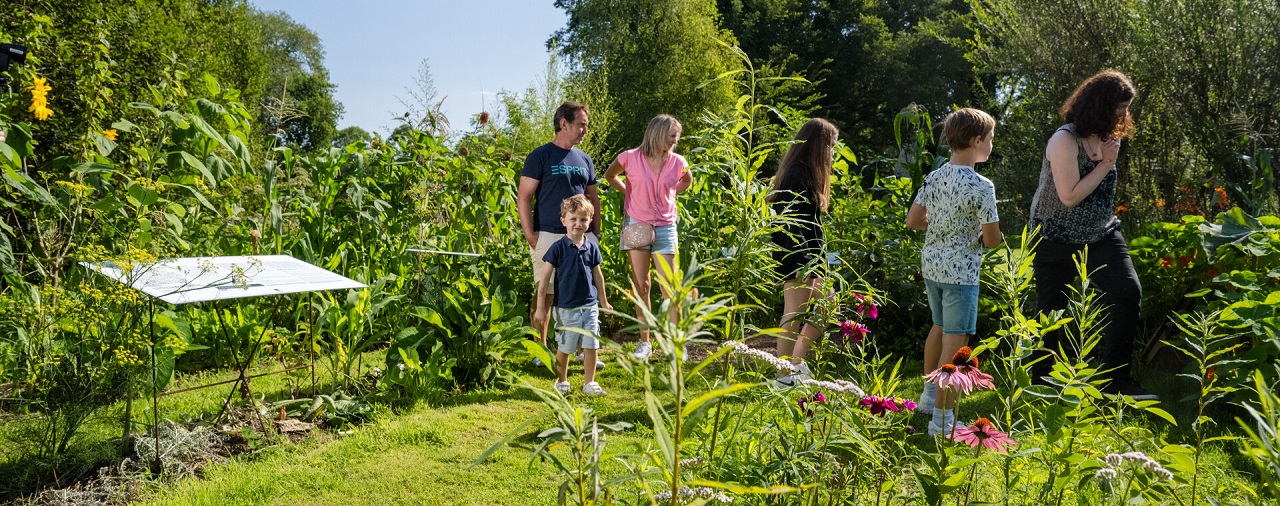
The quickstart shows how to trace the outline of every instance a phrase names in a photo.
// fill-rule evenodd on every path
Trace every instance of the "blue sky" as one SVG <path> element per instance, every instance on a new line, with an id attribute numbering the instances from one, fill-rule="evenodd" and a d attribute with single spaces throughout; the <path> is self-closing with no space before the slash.
<path id="1" fill-rule="evenodd" d="M 405 88 L 413 86 L 421 60 L 427 59 L 439 95 L 446 98 L 443 106 L 454 127 L 469 125 L 470 116 L 482 111 L 482 91 L 485 109 L 493 110 L 493 94 L 504 89 L 514 91 L 525 89 L 544 72 L 547 59 L 545 43 L 551 34 L 566 24 L 566 15 L 548 0 L 366 0 L 357 2 L 326 0 L 250 0 L 255 7 L 264 11 L 283 11 L 321 37 L 326 52 L 325 63 L 337 88 L 335 98 L 346 107 L 338 126 L 359 126 L 369 131 L 387 132 L 397 124 L 393 119 L 406 112 L 396 96 L 408 98 Z"/>

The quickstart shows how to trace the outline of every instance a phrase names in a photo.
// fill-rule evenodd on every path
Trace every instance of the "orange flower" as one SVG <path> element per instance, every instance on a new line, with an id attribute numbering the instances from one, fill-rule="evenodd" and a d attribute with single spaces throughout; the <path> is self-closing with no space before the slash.
<path id="1" fill-rule="evenodd" d="M 1128 209 L 1127 205 L 1126 205 L 1120 204 L 1122 205 L 1117 206 L 1115 210 L 1117 213 L 1126 212 Z"/>
<path id="2" fill-rule="evenodd" d="M 1184 256 L 1179 256 L 1178 260 L 1182 267 L 1188 267 L 1192 261 L 1192 257 Z"/>
<path id="3" fill-rule="evenodd" d="M 1165 268 L 1170 267 L 1174 264 L 1173 263 L 1171 259 L 1166 257 L 1167 258 L 1162 258 L 1160 262 L 1160 267 Z"/>
<path id="4" fill-rule="evenodd" d="M 1157 200 L 1156 199 L 1155 204 L 1157 207 L 1164 207 L 1165 205 L 1165 201 L 1161 200 Z"/>
<path id="5" fill-rule="evenodd" d="M 1216 199 L 1215 200 L 1215 207 L 1222 208 L 1229 206 L 1229 199 L 1224 187 L 1219 186 L 1215 188 Z"/>
<path id="6" fill-rule="evenodd" d="M 1210 268 L 1206 271 L 1206 275 L 1211 278 L 1218 277 L 1219 273 L 1216 269 L 1212 268 Z"/>

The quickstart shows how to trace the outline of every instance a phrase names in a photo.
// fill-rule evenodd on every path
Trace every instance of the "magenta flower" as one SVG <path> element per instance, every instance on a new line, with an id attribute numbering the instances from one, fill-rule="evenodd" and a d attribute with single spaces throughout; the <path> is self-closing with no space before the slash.
<path id="1" fill-rule="evenodd" d="M 807 409 L 806 406 L 810 401 L 807 397 L 801 397 L 797 402 L 800 409 L 805 412 L 806 416 L 811 417 L 813 416 L 813 409 Z"/>
<path id="2" fill-rule="evenodd" d="M 869 329 L 865 325 L 858 323 L 854 325 L 852 330 L 853 338 L 854 343 L 861 343 L 866 336 L 870 333 Z"/>
<path id="3" fill-rule="evenodd" d="M 993 424 L 986 418 L 979 418 L 974 424 L 968 427 L 959 427 L 954 430 L 953 439 L 967 444 L 973 447 L 981 447 L 1002 453 L 1007 453 L 1007 447 L 1017 445 L 1007 434 L 994 428 Z"/>
<path id="4" fill-rule="evenodd" d="M 820 403 L 824 403 L 826 402 L 826 398 L 824 394 L 820 392 L 816 392 L 813 397 L 813 401 Z"/>
<path id="5" fill-rule="evenodd" d="M 878 318 L 878 305 L 877 305 L 869 299 L 871 298 L 855 292 L 854 296 L 858 301 L 857 311 L 861 315 L 873 319 L 873 320 Z"/>
<path id="6" fill-rule="evenodd" d="M 909 411 L 914 411 L 918 407 L 917 403 L 913 400 L 907 399 L 900 399 L 901 402 L 904 408 Z"/>
<path id="7" fill-rule="evenodd" d="M 901 408 L 895 403 L 893 398 L 874 396 L 866 396 L 860 401 L 860 405 L 868 408 L 873 415 L 880 416 L 887 412 L 898 412 Z"/>
<path id="8" fill-rule="evenodd" d="M 853 321 L 845 320 L 839 322 L 841 330 L 841 337 L 846 338 L 854 332 L 855 324 Z"/>

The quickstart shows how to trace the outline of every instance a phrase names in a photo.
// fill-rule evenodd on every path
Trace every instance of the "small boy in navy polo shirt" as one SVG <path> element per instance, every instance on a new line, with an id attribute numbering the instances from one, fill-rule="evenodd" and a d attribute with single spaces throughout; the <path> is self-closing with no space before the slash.
<path id="1" fill-rule="evenodd" d="M 614 309 L 607 301 L 601 268 L 602 258 L 598 245 L 584 236 L 594 218 L 594 206 L 580 193 L 561 202 L 561 221 L 566 228 L 566 235 L 551 245 L 542 259 L 546 264 L 539 277 L 536 301 L 538 305 L 534 320 L 535 328 L 542 328 L 550 315 L 545 296 L 550 282 L 554 281 L 554 302 L 559 327 L 556 331 L 557 350 L 556 355 L 558 379 L 554 388 L 564 396 L 572 389 L 567 377 L 568 358 L 580 348 L 584 351 L 584 385 L 581 391 L 586 395 L 596 397 L 606 395 L 604 391 L 594 379 L 599 347 L 599 314 L 597 304 L 607 309 Z"/>

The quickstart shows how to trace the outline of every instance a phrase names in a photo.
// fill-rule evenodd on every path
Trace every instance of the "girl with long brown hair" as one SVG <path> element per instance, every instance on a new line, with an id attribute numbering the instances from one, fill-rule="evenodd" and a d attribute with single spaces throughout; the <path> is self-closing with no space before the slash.
<path id="1" fill-rule="evenodd" d="M 811 374 L 804 360 L 812 344 L 819 336 L 819 327 L 803 321 L 802 315 L 808 312 L 812 301 L 821 295 L 826 263 L 825 244 L 821 218 L 829 204 L 831 187 L 830 180 L 835 146 L 838 139 L 838 129 L 826 119 L 813 118 L 800 127 L 792 144 L 783 157 L 773 181 L 773 193 L 767 198 L 772 202 L 776 213 L 790 217 L 782 229 L 771 236 L 778 249 L 774 253 L 778 273 L 783 280 L 784 309 L 780 326 L 785 334 L 777 340 L 776 349 L 778 357 L 788 357 L 795 367 L 793 374 L 777 378 L 780 385 L 791 386 L 800 378 L 807 378 Z"/>

